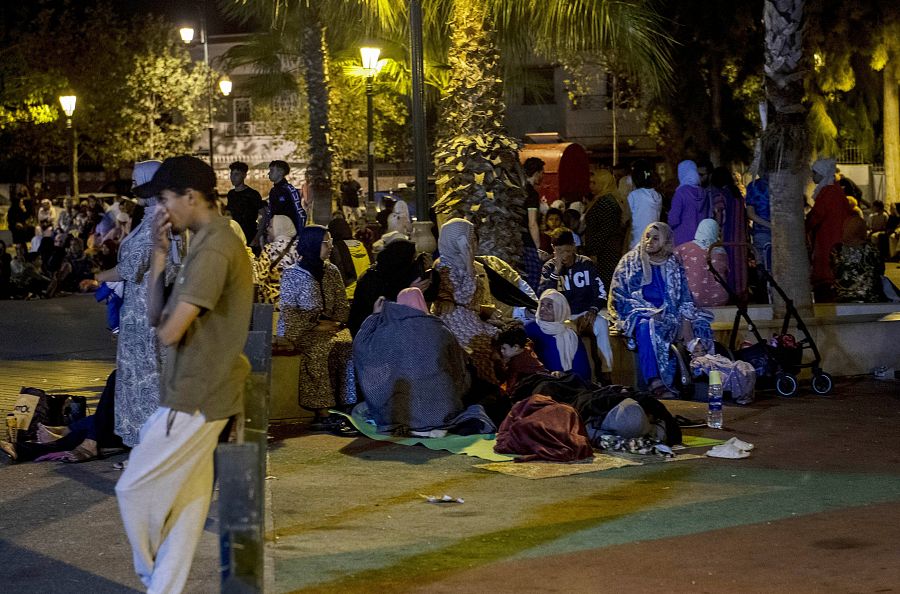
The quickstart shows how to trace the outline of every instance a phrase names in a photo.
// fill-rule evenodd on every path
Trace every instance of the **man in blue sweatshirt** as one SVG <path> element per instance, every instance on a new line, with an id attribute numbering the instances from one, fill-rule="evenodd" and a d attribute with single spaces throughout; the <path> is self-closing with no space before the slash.
<path id="1" fill-rule="evenodd" d="M 612 349 L 609 337 L 608 322 L 606 318 L 607 294 L 594 263 L 588 257 L 577 254 L 573 234 L 566 230 L 553 240 L 554 256 L 543 265 L 538 296 L 548 289 L 555 289 L 562 293 L 569 303 L 572 314 L 570 319 L 575 320 L 578 328 L 590 329 L 595 338 L 601 360 L 600 377 L 608 383 L 613 362 Z"/>

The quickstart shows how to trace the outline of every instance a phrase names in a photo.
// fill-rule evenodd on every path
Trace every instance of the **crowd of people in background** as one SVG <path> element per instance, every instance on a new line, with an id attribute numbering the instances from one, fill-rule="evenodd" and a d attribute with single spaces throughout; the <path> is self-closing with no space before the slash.
<path id="1" fill-rule="evenodd" d="M 454 386 L 454 405 L 437 408 L 448 422 L 480 402 L 496 426 L 512 405 L 507 398 L 525 369 L 547 374 L 571 374 L 587 383 L 609 384 L 614 366 L 612 342 L 621 339 L 636 353 L 644 388 L 657 398 L 675 397 L 671 343 L 699 341 L 698 352 L 712 352 L 711 307 L 769 299 L 761 269 L 772 270 L 771 193 L 765 175 L 746 184 L 727 169 L 685 159 L 677 165 L 677 185 L 662 192 L 655 164 L 640 159 L 618 178 L 610 168 L 592 167 L 589 194 L 549 200 L 542 194 L 543 161 L 531 157 L 523 163 L 526 198 L 519 230 L 523 248 L 515 263 L 479 253 L 476 225 L 462 218 L 440 221 L 436 253 L 422 253 L 412 240 L 410 211 L 404 199 L 386 196 L 377 212 L 367 212 L 361 186 L 349 170 L 340 185 L 340 199 L 330 221 L 311 223 L 304 194 L 289 181 L 290 167 L 285 161 L 270 162 L 268 199 L 245 183 L 249 165 L 237 161 L 230 166 L 231 190 L 215 203 L 246 247 L 256 288 L 256 301 L 273 304 L 278 318 L 275 349 L 302 358 L 297 402 L 314 414 L 313 428 L 349 432 L 347 425 L 327 412 L 369 400 L 373 385 L 358 378 L 377 378 L 367 362 L 381 361 L 359 345 L 380 342 L 387 330 L 432 332 L 446 365 L 435 364 L 435 385 Z M 147 318 L 144 278 L 149 269 L 150 225 L 145 218 L 157 210 L 156 198 L 141 193 L 160 163 L 144 162 L 134 165 L 134 195 L 54 204 L 49 199 L 33 200 L 23 188 L 8 214 L 15 254 L 0 245 L 3 297 L 34 298 L 107 287 L 115 304 L 119 345 L 115 432 L 127 447 L 135 445 L 140 427 L 155 406 L 161 354 Z M 815 298 L 874 303 L 892 296 L 883 263 L 898 256 L 900 217 L 876 201 L 864 216 L 858 189 L 840 177 L 833 160 L 820 159 L 811 167 L 815 186 L 806 221 Z M 171 282 L 189 248 L 186 237 L 173 237 L 166 276 Z M 396 426 L 409 420 L 390 419 L 384 394 L 374 413 L 379 425 Z M 428 432 L 448 428 L 432 421 L 409 429 Z M 404 398 L 428 392 L 412 389 Z M 427 358 L 420 349 L 412 359 Z"/>

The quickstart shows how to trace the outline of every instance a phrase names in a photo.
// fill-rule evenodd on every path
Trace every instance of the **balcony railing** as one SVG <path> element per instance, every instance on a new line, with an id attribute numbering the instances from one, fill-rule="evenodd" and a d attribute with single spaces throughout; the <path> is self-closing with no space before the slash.
<path id="1" fill-rule="evenodd" d="M 261 121 L 249 121 L 245 122 L 229 122 L 225 124 L 225 129 L 224 136 L 229 137 L 267 136 L 278 136 L 282 135 L 277 126 L 269 122 Z"/>

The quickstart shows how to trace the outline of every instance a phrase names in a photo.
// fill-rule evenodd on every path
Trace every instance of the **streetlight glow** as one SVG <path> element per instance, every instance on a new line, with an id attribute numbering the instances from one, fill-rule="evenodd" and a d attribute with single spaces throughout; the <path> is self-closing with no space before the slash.
<path id="1" fill-rule="evenodd" d="M 59 97 L 59 101 L 61 105 L 64 112 L 68 118 L 71 118 L 74 112 L 76 104 L 76 95 L 65 95 Z"/>
<path id="2" fill-rule="evenodd" d="M 191 27 L 183 27 L 179 29 L 179 33 L 181 38 L 184 43 L 188 44 L 192 42 L 194 37 L 194 29 Z"/>
<path id="3" fill-rule="evenodd" d="M 219 81 L 218 85 L 221 92 L 225 97 L 229 96 L 232 90 L 233 86 L 232 81 L 226 76 Z"/>
<path id="4" fill-rule="evenodd" d="M 363 67 L 365 69 L 373 74 L 379 70 L 379 62 L 380 48 L 374 47 L 362 47 L 360 50 Z"/>

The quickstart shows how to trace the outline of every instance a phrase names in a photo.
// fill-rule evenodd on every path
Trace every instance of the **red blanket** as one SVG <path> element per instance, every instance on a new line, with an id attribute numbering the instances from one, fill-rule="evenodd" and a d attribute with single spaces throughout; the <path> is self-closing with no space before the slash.
<path id="1" fill-rule="evenodd" d="M 568 462 L 592 457 L 593 453 L 583 423 L 574 408 L 568 405 L 559 403 L 546 396 L 534 395 L 515 404 L 500 426 L 494 450 L 499 453 L 522 454 L 516 461 L 522 462 L 540 460 Z"/>

